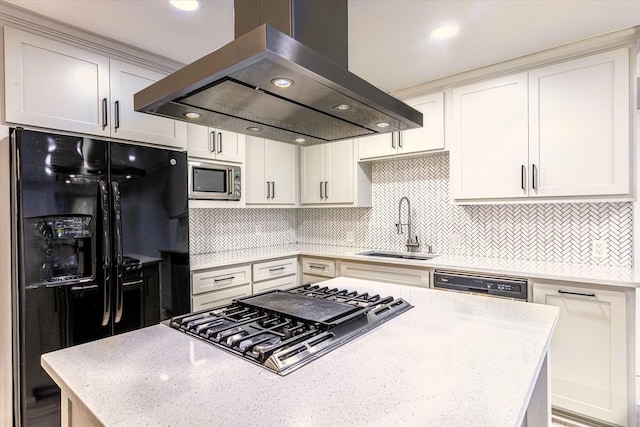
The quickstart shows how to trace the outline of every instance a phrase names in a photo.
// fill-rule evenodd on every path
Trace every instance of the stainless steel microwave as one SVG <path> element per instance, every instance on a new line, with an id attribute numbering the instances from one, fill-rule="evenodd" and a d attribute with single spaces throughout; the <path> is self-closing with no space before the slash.
<path id="1" fill-rule="evenodd" d="M 188 184 L 189 188 L 188 195 L 190 199 L 238 200 L 241 198 L 241 167 L 203 161 L 188 161 Z"/>

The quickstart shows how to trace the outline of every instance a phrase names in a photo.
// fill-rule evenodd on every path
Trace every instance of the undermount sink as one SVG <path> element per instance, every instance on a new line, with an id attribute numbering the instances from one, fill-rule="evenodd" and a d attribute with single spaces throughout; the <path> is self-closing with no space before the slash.
<path id="1" fill-rule="evenodd" d="M 403 252 L 379 251 L 368 251 L 359 253 L 356 255 L 362 255 L 376 257 L 393 258 L 397 259 L 418 260 L 429 260 L 434 258 L 439 255 L 413 253 Z"/>

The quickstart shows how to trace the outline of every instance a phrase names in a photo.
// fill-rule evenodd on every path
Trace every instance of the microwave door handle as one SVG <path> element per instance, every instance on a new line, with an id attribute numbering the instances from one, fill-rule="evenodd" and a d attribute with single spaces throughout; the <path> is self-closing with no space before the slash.
<path id="1" fill-rule="evenodd" d="M 102 224 L 103 232 L 102 236 L 103 248 L 103 273 L 104 277 L 103 288 L 103 311 L 102 326 L 105 326 L 109 323 L 111 307 L 111 300 L 110 296 L 111 290 L 110 284 L 111 280 L 110 273 L 111 262 L 110 231 L 110 220 L 108 202 L 108 188 L 106 182 L 102 180 L 99 181 L 100 195 L 100 205 L 102 213 Z"/>
<path id="2" fill-rule="evenodd" d="M 227 194 L 232 196 L 234 188 L 233 181 L 233 170 L 231 169 L 227 169 Z"/>
<path id="3" fill-rule="evenodd" d="M 116 309 L 114 322 L 119 323 L 122 317 L 123 311 L 123 255 L 122 232 L 121 201 L 121 196 L 118 182 L 112 182 L 113 197 L 114 219 L 116 258 Z"/>

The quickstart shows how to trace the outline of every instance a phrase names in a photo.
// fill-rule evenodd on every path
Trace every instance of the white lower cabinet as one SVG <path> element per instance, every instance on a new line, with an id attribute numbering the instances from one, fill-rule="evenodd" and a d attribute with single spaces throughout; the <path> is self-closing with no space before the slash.
<path id="1" fill-rule="evenodd" d="M 252 292 L 252 287 L 250 283 L 244 285 L 222 289 L 217 291 L 211 292 L 205 294 L 195 295 L 192 298 L 192 311 L 196 311 L 208 309 L 224 305 L 230 304 L 234 299 L 250 295 Z"/>
<path id="2" fill-rule="evenodd" d="M 302 281 L 303 284 L 313 284 L 336 277 L 336 263 L 334 259 L 330 259 L 310 257 L 301 257 L 301 263 L 303 276 Z"/>
<path id="3" fill-rule="evenodd" d="M 253 282 L 257 282 L 274 279 L 286 276 L 297 274 L 297 257 L 269 261 L 253 264 Z"/>
<path id="4" fill-rule="evenodd" d="M 240 265 L 195 272 L 192 273 L 192 311 L 196 311 L 227 304 L 231 302 L 234 298 L 250 295 L 252 291 L 251 278 L 251 265 Z"/>
<path id="5" fill-rule="evenodd" d="M 401 267 L 379 264 L 352 262 L 339 262 L 339 276 L 392 283 L 402 285 L 414 286 L 428 288 L 430 281 L 430 270 L 420 267 L 415 268 Z"/>
<path id="6" fill-rule="evenodd" d="M 628 337 L 628 332 L 634 329 L 627 326 L 627 293 L 602 289 L 588 286 L 582 287 L 560 284 L 533 283 L 533 302 L 555 306 L 560 309 L 558 322 L 552 341 L 550 354 L 552 406 L 560 410 L 599 420 L 610 424 L 630 427 L 634 426 L 632 393 L 634 373 L 629 370 L 628 360 L 633 358 L 627 345 L 635 337 Z"/>
<path id="7" fill-rule="evenodd" d="M 253 284 L 253 294 L 271 290 L 282 289 L 286 289 L 298 286 L 298 274 L 288 276 L 269 280 Z"/>

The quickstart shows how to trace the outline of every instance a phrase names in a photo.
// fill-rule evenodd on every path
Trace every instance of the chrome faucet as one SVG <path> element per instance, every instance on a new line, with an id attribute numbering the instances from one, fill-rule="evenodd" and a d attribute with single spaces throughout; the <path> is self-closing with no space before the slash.
<path id="1" fill-rule="evenodd" d="M 408 233 L 406 246 L 408 252 L 415 251 L 420 246 L 417 235 L 413 235 L 412 230 L 411 211 L 409 198 L 405 197 L 401 197 L 398 208 L 399 217 L 398 215 L 398 222 L 396 225 L 398 234 L 403 234 L 403 225 L 408 225 Z M 403 224 L 401 221 L 402 205 L 405 199 L 407 203 L 407 223 Z"/>

